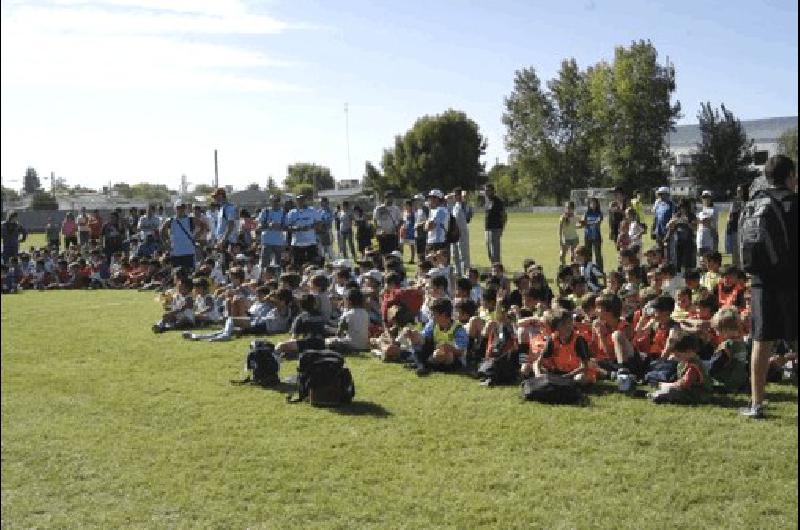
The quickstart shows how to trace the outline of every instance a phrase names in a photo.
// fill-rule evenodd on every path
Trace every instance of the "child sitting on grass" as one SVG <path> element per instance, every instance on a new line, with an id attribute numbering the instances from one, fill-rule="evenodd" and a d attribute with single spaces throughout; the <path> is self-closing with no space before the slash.
<path id="1" fill-rule="evenodd" d="M 325 348 L 326 321 L 319 311 L 318 299 L 315 294 L 309 293 L 302 296 L 300 303 L 300 313 L 295 317 L 290 330 L 293 339 L 278 343 L 275 350 L 281 357 L 288 359 L 294 359 L 302 352 L 310 350 L 320 350 Z"/>
<path id="2" fill-rule="evenodd" d="M 677 372 L 677 380 L 673 382 L 661 382 L 658 389 L 647 396 L 653 403 L 660 404 L 668 403 L 679 404 L 692 404 L 697 403 L 703 398 L 708 386 L 708 380 L 697 354 L 701 347 L 701 341 L 696 335 L 683 333 L 672 345 L 670 353 L 678 361 Z"/>
<path id="3" fill-rule="evenodd" d="M 350 289 L 347 293 L 345 300 L 344 310 L 340 317 L 336 337 L 326 339 L 326 346 L 342 353 L 349 353 L 369 349 L 369 316 L 364 306 L 364 297 L 359 289 Z"/>
<path id="4" fill-rule="evenodd" d="M 723 392 L 734 392 L 747 391 L 749 387 L 749 365 L 750 353 L 747 345 L 742 338 L 742 323 L 738 312 L 733 307 L 723 307 L 714 316 L 711 321 L 711 325 L 719 338 L 720 342 L 712 358 L 707 364 L 708 372 L 711 378 L 714 388 Z"/>
<path id="5" fill-rule="evenodd" d="M 547 327 L 555 331 L 546 340 L 544 347 L 541 353 L 533 363 L 533 373 L 537 377 L 545 373 L 559 374 L 572 379 L 578 384 L 587 385 L 593 383 L 595 378 L 593 372 L 589 367 L 590 355 L 588 345 L 583 337 L 579 336 L 574 330 L 572 315 L 561 309 L 553 309 L 548 317 Z"/>
<path id="6" fill-rule="evenodd" d="M 452 319 L 452 304 L 449 299 L 444 298 L 434 301 L 430 307 L 432 318 L 425 326 L 421 334 L 417 339 L 413 355 L 417 376 L 423 376 L 429 374 L 431 370 L 444 371 L 452 371 L 465 364 L 465 354 L 469 344 L 469 338 L 467 332 L 461 324 Z"/>
<path id="7" fill-rule="evenodd" d="M 194 308 L 193 299 L 191 295 L 190 280 L 184 276 L 179 276 L 176 281 L 175 291 L 170 298 L 169 306 L 169 310 L 163 314 L 161 319 L 152 326 L 153 333 L 161 333 L 173 329 L 178 329 L 192 327 L 194 323 Z"/>

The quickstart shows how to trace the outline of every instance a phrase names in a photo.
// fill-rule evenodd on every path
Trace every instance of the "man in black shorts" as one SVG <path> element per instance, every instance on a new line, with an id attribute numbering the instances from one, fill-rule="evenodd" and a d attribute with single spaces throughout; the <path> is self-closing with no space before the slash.
<path id="1" fill-rule="evenodd" d="M 752 334 L 753 343 L 751 361 L 751 406 L 739 410 L 742 415 L 752 418 L 762 418 L 764 396 L 770 357 L 774 352 L 776 340 L 785 340 L 797 348 L 798 268 L 798 213 L 797 176 L 794 162 L 786 156 L 777 155 L 770 158 L 765 167 L 765 175 L 769 187 L 751 194 L 753 199 L 767 195 L 780 202 L 783 217 L 788 234 L 775 234 L 776 238 L 788 236 L 788 252 L 780 254 L 780 262 L 776 270 L 761 274 L 753 274 L 751 293 Z M 743 237 L 740 230 L 739 237 Z"/>

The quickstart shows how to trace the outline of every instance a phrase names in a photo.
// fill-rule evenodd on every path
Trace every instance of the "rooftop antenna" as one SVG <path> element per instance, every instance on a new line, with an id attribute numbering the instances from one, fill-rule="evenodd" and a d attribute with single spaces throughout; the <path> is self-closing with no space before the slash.
<path id="1" fill-rule="evenodd" d="M 217 149 L 215 149 L 214 152 L 214 181 L 213 186 L 215 189 L 218 188 L 218 158 Z"/>

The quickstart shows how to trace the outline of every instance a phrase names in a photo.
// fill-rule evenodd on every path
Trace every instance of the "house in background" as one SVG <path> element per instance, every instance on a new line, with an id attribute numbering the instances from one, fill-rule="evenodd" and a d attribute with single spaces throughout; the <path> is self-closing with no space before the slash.
<path id="1" fill-rule="evenodd" d="M 693 163 L 693 157 L 697 151 L 697 146 L 701 139 L 701 132 L 698 124 L 676 126 L 676 131 L 668 133 L 667 138 L 668 149 L 675 157 L 675 162 L 670 168 L 670 188 L 673 196 L 696 197 L 700 194 L 696 180 L 691 174 L 690 170 Z M 798 126 L 798 116 L 790 116 L 740 121 L 748 138 L 754 140 L 754 167 L 762 167 L 768 158 L 778 153 L 778 141 L 781 135 L 787 131 Z"/>

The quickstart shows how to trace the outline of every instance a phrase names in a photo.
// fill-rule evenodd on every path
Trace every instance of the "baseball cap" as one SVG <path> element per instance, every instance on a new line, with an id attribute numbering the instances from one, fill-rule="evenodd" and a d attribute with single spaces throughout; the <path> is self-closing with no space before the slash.
<path id="1" fill-rule="evenodd" d="M 670 191 L 669 187 L 665 186 L 662 186 L 658 188 L 656 192 L 658 194 L 668 194 L 671 192 Z"/>
<path id="2" fill-rule="evenodd" d="M 428 192 L 428 197 L 435 197 L 441 199 L 445 198 L 441 190 L 437 189 L 433 189 Z"/>
<path id="3" fill-rule="evenodd" d="M 701 192 L 701 197 L 713 197 L 713 193 L 709 190 L 705 190 Z"/>
<path id="4" fill-rule="evenodd" d="M 425 197 L 422 194 L 418 193 L 413 197 L 415 200 L 424 201 Z"/>

